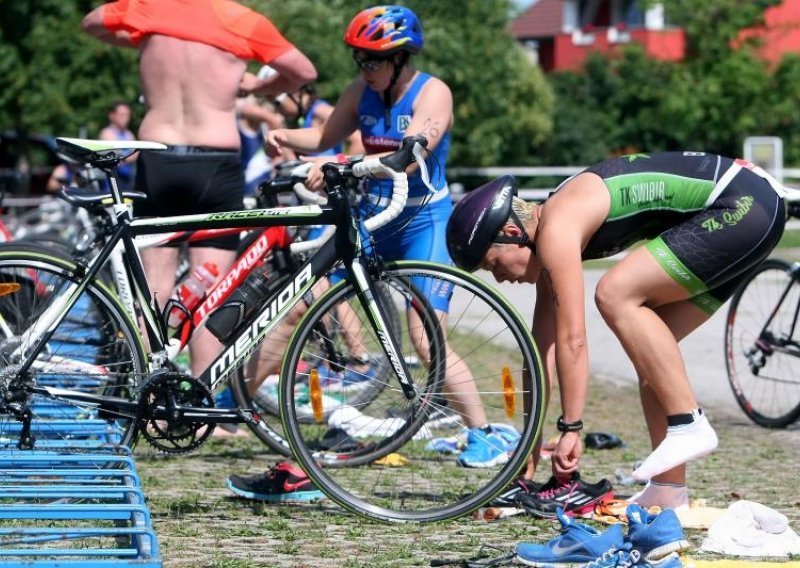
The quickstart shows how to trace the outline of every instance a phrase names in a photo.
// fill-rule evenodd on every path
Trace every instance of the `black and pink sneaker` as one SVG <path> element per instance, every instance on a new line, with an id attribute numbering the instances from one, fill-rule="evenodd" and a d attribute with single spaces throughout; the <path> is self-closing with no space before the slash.
<path id="1" fill-rule="evenodd" d="M 598 482 L 593 484 L 587 484 L 580 479 L 580 475 L 576 472 L 569 482 L 560 482 L 553 477 L 536 493 L 528 494 L 518 493 L 516 499 L 518 506 L 522 508 L 529 514 L 540 517 L 549 518 L 556 518 L 556 512 L 560 507 L 566 513 L 573 516 L 588 517 L 592 515 L 596 503 L 613 499 L 613 487 L 607 479 L 602 479 Z"/>
<path id="2" fill-rule="evenodd" d="M 489 502 L 486 506 L 493 507 L 520 507 L 517 503 L 517 496 L 520 494 L 534 494 L 541 490 L 542 484 L 525 478 L 521 476 L 515 480 L 498 495 Z"/>
<path id="3" fill-rule="evenodd" d="M 302 470 L 288 462 L 282 461 L 270 468 L 266 473 L 253 476 L 246 476 L 230 475 L 227 481 L 228 488 L 238 496 L 250 499 L 276 503 L 299 502 L 306 502 L 322 499 L 326 496 L 319 490 Z"/>

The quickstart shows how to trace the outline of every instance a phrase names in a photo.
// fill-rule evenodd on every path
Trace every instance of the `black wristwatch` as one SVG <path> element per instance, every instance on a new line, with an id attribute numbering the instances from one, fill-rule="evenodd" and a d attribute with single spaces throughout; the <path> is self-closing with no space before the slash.
<path id="1" fill-rule="evenodd" d="M 563 416 L 559 416 L 556 426 L 559 432 L 575 432 L 583 430 L 583 424 L 582 420 L 578 420 L 574 422 L 564 422 Z"/>

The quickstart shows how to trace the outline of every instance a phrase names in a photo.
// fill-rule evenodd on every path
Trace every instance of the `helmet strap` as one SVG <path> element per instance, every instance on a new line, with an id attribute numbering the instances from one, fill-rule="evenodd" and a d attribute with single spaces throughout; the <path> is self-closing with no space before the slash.
<path id="1" fill-rule="evenodd" d="M 393 72 L 388 86 L 383 92 L 383 100 L 385 111 L 385 124 L 388 129 L 391 125 L 391 112 L 392 102 L 391 91 L 396 84 L 399 77 L 403 69 L 409 60 L 409 56 L 408 52 L 402 51 L 399 52 L 397 57 L 392 60 L 393 68 Z"/>
<path id="2" fill-rule="evenodd" d="M 303 98 L 302 94 L 299 90 L 296 94 L 287 94 L 288 98 L 294 103 L 297 109 L 297 115 L 295 121 L 297 125 L 301 127 L 306 126 L 302 122 L 304 121 L 305 115 L 308 109 L 304 107 L 303 102 Z"/>
<path id="3" fill-rule="evenodd" d="M 529 237 L 520 218 L 512 209 L 510 212 L 509 218 L 520 231 L 521 232 L 520 236 L 508 236 L 501 234 L 495 237 L 492 242 L 500 244 L 516 244 L 527 247 L 535 253 L 536 249 L 535 243 L 532 242 Z"/>

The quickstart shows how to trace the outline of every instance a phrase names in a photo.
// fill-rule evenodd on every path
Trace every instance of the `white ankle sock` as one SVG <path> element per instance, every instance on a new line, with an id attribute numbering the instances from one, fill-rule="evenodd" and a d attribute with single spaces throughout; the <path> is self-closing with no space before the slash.
<path id="1" fill-rule="evenodd" d="M 644 489 L 627 500 L 630 502 L 637 503 L 645 509 L 648 509 L 653 506 L 657 506 L 663 509 L 668 508 L 675 508 L 684 505 L 688 505 L 688 490 L 686 485 L 660 483 L 650 481 Z"/>
<path id="2" fill-rule="evenodd" d="M 704 414 L 699 414 L 692 423 L 668 427 L 665 439 L 661 443 L 644 461 L 640 467 L 632 472 L 632 477 L 638 481 L 647 481 L 657 475 L 696 458 L 704 456 L 710 453 L 717 447 L 718 441 L 716 434 Z"/>

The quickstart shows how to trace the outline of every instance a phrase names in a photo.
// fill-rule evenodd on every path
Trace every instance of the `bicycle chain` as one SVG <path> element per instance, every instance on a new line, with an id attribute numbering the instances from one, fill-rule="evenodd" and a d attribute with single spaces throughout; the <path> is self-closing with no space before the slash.
<path id="1" fill-rule="evenodd" d="M 139 409 L 138 426 L 140 434 L 152 447 L 166 454 L 182 454 L 194 451 L 207 441 L 216 425 L 203 420 L 179 418 L 169 419 L 155 419 L 155 410 L 159 407 L 168 409 L 172 400 L 176 405 L 198 408 L 213 408 L 215 404 L 213 395 L 206 385 L 193 377 L 179 372 L 165 372 L 151 375 L 139 389 Z"/>

